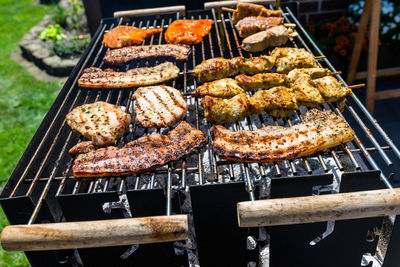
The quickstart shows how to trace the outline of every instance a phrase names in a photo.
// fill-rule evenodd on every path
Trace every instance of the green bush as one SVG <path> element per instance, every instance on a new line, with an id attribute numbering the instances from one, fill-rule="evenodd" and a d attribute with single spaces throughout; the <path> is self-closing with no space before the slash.
<path id="1" fill-rule="evenodd" d="M 67 26 L 67 19 L 69 14 L 69 10 L 63 8 L 59 5 L 56 5 L 53 11 L 53 15 L 52 17 L 54 22 L 64 28 L 68 27 Z"/>
<path id="2" fill-rule="evenodd" d="M 68 57 L 77 54 L 82 54 L 86 48 L 89 43 L 89 39 L 85 38 L 78 38 L 80 37 L 75 35 L 71 40 L 65 42 L 63 41 L 55 41 L 53 44 L 52 49 L 55 54 L 61 57 Z"/>
<path id="3" fill-rule="evenodd" d="M 42 40 L 50 40 L 59 42 L 65 39 L 66 35 L 62 33 L 62 30 L 60 25 L 58 24 L 54 24 L 56 25 L 50 25 L 41 31 L 39 37 Z"/>

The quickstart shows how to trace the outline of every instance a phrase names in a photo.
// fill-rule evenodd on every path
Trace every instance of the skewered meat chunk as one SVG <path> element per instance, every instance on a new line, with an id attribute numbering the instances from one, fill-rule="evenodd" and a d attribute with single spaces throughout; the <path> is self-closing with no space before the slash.
<path id="1" fill-rule="evenodd" d="M 298 68 L 318 68 L 319 66 L 315 59 L 313 58 L 299 58 L 281 57 L 283 58 L 278 58 L 275 63 L 276 68 L 276 72 L 286 74 L 292 70 Z"/>
<path id="2" fill-rule="evenodd" d="M 208 122 L 219 124 L 236 121 L 252 114 L 258 114 L 265 111 L 272 116 L 277 117 L 283 117 L 290 113 L 294 110 L 298 108 L 294 93 L 290 88 L 282 87 L 275 87 L 268 90 L 262 90 L 255 93 L 252 97 L 248 97 L 245 93 L 239 94 L 232 98 L 228 99 L 217 98 L 217 97 L 206 96 L 200 101 L 205 111 L 205 116 Z"/>
<path id="3" fill-rule="evenodd" d="M 291 89 L 283 86 L 278 86 L 267 90 L 261 90 L 255 93 L 250 99 L 252 114 L 259 114 L 264 111 L 274 117 L 285 117 L 289 114 L 294 110 L 298 109 L 297 101 L 296 100 L 295 95 Z"/>
<path id="4" fill-rule="evenodd" d="M 273 68 L 274 64 L 271 57 L 267 56 L 260 56 L 251 58 L 235 57 L 231 59 L 226 59 L 221 57 L 209 59 L 204 61 L 195 67 L 192 74 L 194 76 L 201 82 L 209 82 L 214 80 L 221 79 L 227 77 L 233 76 L 239 73 L 248 74 L 254 74 L 262 72 L 268 72 Z"/>
<path id="5" fill-rule="evenodd" d="M 260 73 L 253 76 L 247 76 L 242 74 L 235 77 L 235 79 L 238 85 L 247 91 L 254 91 L 258 89 L 267 89 L 271 87 L 276 86 L 285 85 L 286 81 L 286 75 L 282 74 L 274 73 Z"/>
<path id="6" fill-rule="evenodd" d="M 235 25 L 237 23 L 244 18 L 252 16 L 271 17 L 277 17 L 281 16 L 282 11 L 280 10 L 274 10 L 266 9 L 264 6 L 255 4 L 247 3 L 238 3 L 235 12 L 233 12 L 232 17 L 232 21 Z"/>
<path id="7" fill-rule="evenodd" d="M 104 58 L 104 62 L 109 65 L 119 66 L 130 61 L 137 59 L 144 59 L 156 57 L 172 57 L 178 60 L 187 60 L 190 53 L 190 49 L 188 46 L 172 44 L 166 44 L 162 45 L 156 45 L 134 46 L 130 46 L 118 49 L 108 50 Z"/>
<path id="8" fill-rule="evenodd" d="M 157 133 L 144 136 L 133 141 L 121 148 L 113 147 L 102 148 L 85 154 L 78 155 L 72 168 L 74 177 L 96 177 L 113 176 L 130 175 L 154 169 L 164 165 L 170 162 L 178 160 L 190 154 L 205 144 L 207 140 L 204 134 L 199 130 L 192 128 L 187 122 L 181 122 L 176 128 L 168 133 L 168 135 L 164 135 Z"/>
<path id="9" fill-rule="evenodd" d="M 140 86 L 151 85 L 167 81 L 176 78 L 179 73 L 179 68 L 171 62 L 165 62 L 154 67 L 135 68 L 124 72 L 117 72 L 111 69 L 102 70 L 102 69 L 93 67 L 85 69 L 78 81 L 79 86 L 90 88 L 126 88 Z"/>
<path id="10" fill-rule="evenodd" d="M 142 43 L 144 39 L 154 34 L 159 33 L 163 31 L 161 28 L 157 29 L 151 28 L 147 29 L 143 29 L 131 26 L 119 25 L 108 32 L 104 35 L 103 39 L 102 44 L 109 48 L 121 48 L 127 46 L 133 45 L 137 45 Z"/>
<path id="11" fill-rule="evenodd" d="M 235 75 L 239 72 L 239 64 L 244 61 L 244 58 L 238 57 L 230 59 L 227 59 L 220 57 L 216 58 L 209 59 L 204 61 L 193 69 L 193 75 L 201 82 L 207 82 Z"/>
<path id="12" fill-rule="evenodd" d="M 117 106 L 104 102 L 100 101 L 95 103 L 82 105 L 75 108 L 68 114 L 66 116 L 66 121 L 73 130 L 92 140 L 93 144 L 97 146 L 102 146 L 110 144 L 114 144 L 116 140 L 122 136 L 131 122 L 131 116 L 127 113 Z"/>
<path id="13" fill-rule="evenodd" d="M 136 90 L 132 98 L 136 100 L 135 107 L 136 119 L 136 123 L 143 127 L 148 128 L 155 127 L 160 128 L 172 126 L 173 124 L 184 116 L 187 110 L 187 105 L 186 100 L 178 90 L 172 87 L 164 85 L 141 87 Z"/>
<path id="14" fill-rule="evenodd" d="M 329 148 L 348 142 L 354 139 L 354 132 L 344 119 L 338 116 L 331 111 L 321 111 L 314 109 L 306 113 L 304 122 L 291 127 L 271 126 L 266 126 L 256 131 L 250 131 L 246 130 L 238 131 L 231 131 L 222 126 L 212 126 L 211 133 L 213 137 L 213 151 L 218 157 L 229 160 L 241 162 L 274 162 L 312 155 L 317 152 Z"/>
<path id="15" fill-rule="evenodd" d="M 352 90 L 348 87 L 344 87 L 343 84 L 334 77 L 330 76 L 326 76 L 318 79 L 315 79 L 314 82 L 321 95 L 322 95 L 326 102 L 334 102 L 338 101 L 342 99 L 346 96 L 352 94 Z"/>
<path id="16" fill-rule="evenodd" d="M 237 95 L 232 98 L 228 99 L 216 98 L 218 97 L 205 96 L 201 101 L 207 121 L 219 124 L 236 121 L 251 114 L 251 106 L 250 101 L 245 92 L 241 94 Z"/>
<path id="17" fill-rule="evenodd" d="M 256 33 L 269 29 L 271 27 L 282 24 L 285 18 L 281 17 L 261 17 L 251 16 L 241 19 L 235 26 L 235 27 L 238 32 L 240 37 L 245 38 Z"/>
<path id="18" fill-rule="evenodd" d="M 312 59 L 315 57 L 314 56 L 303 48 L 283 47 L 277 47 L 271 52 L 270 56 L 274 58 L 274 60 L 278 59 L 279 58 L 288 57 L 292 59 L 304 59 L 308 58 Z"/>
<path id="19" fill-rule="evenodd" d="M 202 97 L 207 95 L 215 97 L 226 98 L 230 98 L 236 95 L 243 93 L 245 93 L 245 90 L 239 86 L 237 82 L 233 79 L 229 78 L 226 78 L 218 80 L 211 82 L 207 82 L 200 86 L 195 89 L 194 94 L 197 96 L 202 96 Z"/>
<path id="20" fill-rule="evenodd" d="M 325 68 L 321 68 L 319 67 L 317 68 L 298 68 L 290 71 L 287 75 L 287 81 L 290 83 L 294 82 L 301 74 L 306 74 L 311 76 L 311 79 L 315 79 L 330 75 L 332 73 L 329 69 Z"/>
<path id="21" fill-rule="evenodd" d="M 207 35 L 212 28 L 213 20 L 207 19 L 202 19 L 198 20 L 176 20 L 171 23 L 165 33 L 165 39 L 168 43 L 181 44 L 193 45 L 201 42 L 203 37 Z"/>
<path id="22" fill-rule="evenodd" d="M 239 66 L 239 72 L 243 74 L 252 75 L 259 73 L 269 72 L 274 66 L 274 61 L 272 57 L 264 55 L 262 55 L 258 57 L 244 58 L 244 60 L 243 61 L 239 61 L 240 65 Z"/>
<path id="23" fill-rule="evenodd" d="M 297 79 L 292 83 L 291 88 L 294 92 L 296 96 L 296 100 L 298 101 L 299 105 L 308 106 L 308 107 L 315 106 L 321 104 L 325 102 L 324 99 L 317 88 L 316 87 L 312 80 L 310 76 L 306 74 L 300 74 Z"/>
<path id="24" fill-rule="evenodd" d="M 285 44 L 291 35 L 291 31 L 285 27 L 281 25 L 276 25 L 278 26 L 271 27 L 266 30 L 256 33 L 247 37 L 242 41 L 242 45 L 241 47 L 245 50 L 249 52 L 260 52 L 264 50 L 270 46 L 279 46 Z"/>

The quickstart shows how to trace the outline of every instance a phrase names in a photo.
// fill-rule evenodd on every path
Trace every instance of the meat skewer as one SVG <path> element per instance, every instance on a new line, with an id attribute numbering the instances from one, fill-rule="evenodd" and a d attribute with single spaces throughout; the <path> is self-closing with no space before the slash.
<path id="1" fill-rule="evenodd" d="M 314 109 L 307 112 L 302 123 L 290 127 L 272 126 L 266 126 L 256 131 L 243 130 L 241 131 L 231 131 L 222 126 L 212 126 L 211 131 L 213 139 L 213 151 L 219 158 L 241 162 L 257 162 L 261 163 L 274 162 L 308 156 L 320 151 L 348 142 L 354 139 L 354 132 L 345 120 L 331 111 L 321 111 Z"/>
<path id="2" fill-rule="evenodd" d="M 274 26 L 280 25 L 283 23 L 284 19 L 283 17 L 261 17 L 251 16 L 241 19 L 235 26 L 236 30 L 237 30 L 240 37 L 245 38 L 254 34 L 258 32 L 266 30 Z"/>
<path id="3" fill-rule="evenodd" d="M 270 56 L 264 55 L 257 57 L 248 58 L 240 57 L 236 57 L 229 59 L 221 58 L 214 58 L 206 60 L 194 67 L 192 74 L 194 76 L 201 82 L 207 82 L 228 77 L 233 76 L 239 73 L 251 75 L 268 72 L 270 72 L 275 65 L 278 73 L 287 73 L 292 70 L 298 68 L 318 68 L 319 66 L 313 55 L 304 49 L 290 48 L 281 48 L 277 47 L 272 52 Z"/>

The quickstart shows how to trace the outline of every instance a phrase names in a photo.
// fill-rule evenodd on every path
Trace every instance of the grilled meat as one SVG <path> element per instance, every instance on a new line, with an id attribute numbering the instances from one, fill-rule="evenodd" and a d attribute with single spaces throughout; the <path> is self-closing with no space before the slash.
<path id="1" fill-rule="evenodd" d="M 250 58 L 237 57 L 230 59 L 218 58 L 214 58 L 203 61 L 203 62 L 195 67 L 192 75 L 196 77 L 200 82 L 209 82 L 214 80 L 221 79 L 227 77 L 233 76 L 239 73 L 248 74 L 252 75 L 257 73 L 270 71 L 273 67 L 274 63 L 271 57 L 267 56 L 261 56 Z"/>
<path id="2" fill-rule="evenodd" d="M 156 45 L 134 46 L 130 46 L 118 49 L 108 50 L 104 58 L 104 62 L 109 65 L 119 66 L 132 60 L 139 59 L 143 59 L 157 57 L 172 57 L 178 60 L 187 60 L 190 53 L 190 49 L 188 46 L 172 44 L 167 44 L 163 45 Z"/>
<path id="3" fill-rule="evenodd" d="M 117 106 L 104 102 L 100 101 L 95 103 L 82 105 L 73 109 L 66 117 L 66 121 L 73 130 L 92 140 L 93 144 L 97 146 L 102 146 L 110 144 L 114 144 L 116 140 L 122 136 L 131 122 L 131 116 L 127 113 L 126 113 Z"/>
<path id="4" fill-rule="evenodd" d="M 240 36 L 240 37 L 245 38 L 256 33 L 269 29 L 271 27 L 282 24 L 285 18 L 281 17 L 262 17 L 250 16 L 252 17 L 248 17 L 244 18 L 238 22 L 235 26 L 235 27 L 238 32 Z"/>
<path id="5" fill-rule="evenodd" d="M 207 35 L 212 28 L 213 20 L 207 19 L 202 19 L 198 20 L 176 20 L 171 23 L 165 33 L 165 39 L 168 43 L 181 44 L 193 45 L 201 42 L 203 37 Z"/>
<path id="6" fill-rule="evenodd" d="M 316 68 L 300 68 L 291 70 L 287 75 L 287 82 L 290 83 L 294 82 L 299 76 L 301 74 L 306 74 L 311 76 L 311 79 L 315 79 L 330 75 L 332 73 L 329 69 L 325 68 L 321 68 L 320 67 Z"/>
<path id="7" fill-rule="evenodd" d="M 235 12 L 233 12 L 232 17 L 232 21 L 235 25 L 237 23 L 244 18 L 252 16 L 269 17 L 277 17 L 281 16 L 282 11 L 280 10 L 274 10 L 266 9 L 264 6 L 255 4 L 247 3 L 238 3 Z"/>
<path id="8" fill-rule="evenodd" d="M 292 70 L 298 68 L 318 68 L 319 66 L 315 59 L 313 58 L 297 58 L 285 57 L 281 57 L 276 60 L 275 64 L 276 68 L 276 72 L 281 73 L 287 74 L 288 73 Z"/>
<path id="9" fill-rule="evenodd" d="M 209 122 L 220 124 L 236 121 L 251 114 L 251 106 L 250 101 L 245 92 L 237 95 L 232 98 L 228 99 L 217 98 L 217 97 L 206 96 L 200 101 L 204 109 L 205 116 Z"/>
<path id="10" fill-rule="evenodd" d="M 288 57 L 292 59 L 305 59 L 309 58 L 310 59 L 314 59 L 314 56 L 303 48 L 283 47 L 277 47 L 271 52 L 270 56 L 274 58 L 274 60 L 278 59 L 279 58 Z"/>
<path id="11" fill-rule="evenodd" d="M 308 112 L 305 116 L 305 121 L 292 127 L 271 126 L 267 126 L 255 131 L 250 131 L 246 130 L 240 131 L 231 131 L 221 126 L 213 126 L 211 132 L 213 139 L 213 152 L 221 158 L 241 162 L 274 162 L 312 155 L 317 152 L 329 148 L 351 141 L 354 137 L 354 132 L 344 119 L 338 116 L 331 111 L 320 111 L 315 109 Z"/>
<path id="12" fill-rule="evenodd" d="M 300 74 L 296 80 L 292 83 L 291 88 L 294 92 L 296 96 L 296 100 L 298 101 L 299 105 L 308 106 L 308 107 L 315 106 L 321 104 L 325 102 L 324 99 L 317 88 L 316 87 L 312 80 L 310 76 L 306 74 Z"/>
<path id="13" fill-rule="evenodd" d="M 179 68 L 170 62 L 165 62 L 154 67 L 135 68 L 124 72 L 116 72 L 111 69 L 102 70 L 102 69 L 93 67 L 85 69 L 78 81 L 79 86 L 91 88 L 126 88 L 140 86 L 151 85 L 164 82 L 177 77 L 179 73 Z"/>
<path id="14" fill-rule="evenodd" d="M 87 152 L 93 151 L 95 150 L 95 146 L 94 146 L 92 141 L 86 141 L 84 142 L 80 142 L 71 148 L 68 153 L 71 155 L 78 154 L 89 153 Z"/>
<path id="15" fill-rule="evenodd" d="M 342 100 L 345 96 L 350 95 L 352 94 L 352 90 L 348 87 L 344 87 L 342 83 L 335 78 L 331 76 L 327 76 L 317 79 L 315 79 L 314 82 L 321 95 L 322 95 L 326 102 L 334 102 Z"/>
<path id="16" fill-rule="evenodd" d="M 184 116 L 187 110 L 187 105 L 186 100 L 179 91 L 172 87 L 164 85 L 141 87 L 136 90 L 132 98 L 136 100 L 135 106 L 136 120 L 137 124 L 143 127 L 148 128 L 154 127 L 161 128 L 172 126 L 176 122 Z"/>
<path id="17" fill-rule="evenodd" d="M 141 44 L 144 40 L 146 38 L 154 34 L 159 33 L 163 31 L 163 29 L 156 29 L 152 28 L 146 29 L 142 29 L 135 27 L 131 26 L 119 25 L 111 30 L 105 34 L 103 38 L 102 44 L 109 48 L 121 48 L 126 46 L 135 45 Z"/>
<path id="18" fill-rule="evenodd" d="M 176 128 L 168 133 L 168 135 L 164 135 L 157 133 L 144 136 L 127 144 L 123 148 L 112 147 L 102 148 L 92 152 L 78 155 L 74 162 L 73 168 L 73 173 L 74 177 L 96 177 L 113 176 L 130 175 L 151 170 L 164 165 L 170 162 L 178 160 L 188 155 L 204 145 L 207 141 L 205 135 L 199 130 L 192 128 L 187 122 L 181 122 Z"/>
<path id="19" fill-rule="evenodd" d="M 282 74 L 274 73 L 260 73 L 253 76 L 247 76 L 243 74 L 236 76 L 235 79 L 238 85 L 247 91 L 254 91 L 258 89 L 266 89 L 275 86 L 285 85 L 286 81 L 286 75 Z"/>
<path id="20" fill-rule="evenodd" d="M 258 57 L 245 58 L 241 61 L 238 62 L 240 62 L 239 67 L 239 72 L 243 74 L 252 75 L 259 73 L 269 72 L 273 67 L 275 62 L 274 61 L 272 57 L 264 55 L 262 55 Z"/>
<path id="21" fill-rule="evenodd" d="M 239 94 L 232 98 L 228 99 L 217 98 L 217 97 L 206 96 L 200 101 L 204 109 L 207 121 L 218 124 L 222 124 L 239 120 L 251 114 L 258 114 L 264 111 L 275 117 L 282 117 L 286 116 L 294 110 L 298 108 L 295 95 L 291 89 L 281 86 L 279 87 L 275 87 L 268 90 L 262 90 L 255 93 L 252 97 L 248 97 L 245 93 Z"/>
<path id="22" fill-rule="evenodd" d="M 245 59 L 241 57 L 237 57 L 232 59 L 227 59 L 221 57 L 209 59 L 204 61 L 198 65 L 193 69 L 193 73 L 192 75 L 196 77 L 200 82 L 207 82 L 235 75 L 239 72 L 239 66 Z"/>
<path id="23" fill-rule="evenodd" d="M 223 79 L 218 80 L 211 82 L 207 82 L 200 86 L 195 89 L 194 94 L 199 97 L 202 97 L 207 95 L 215 97 L 226 98 L 230 98 L 236 95 L 243 93 L 245 93 L 245 90 L 239 86 L 237 82 L 233 79 L 229 78 L 225 78 Z"/>
<path id="24" fill-rule="evenodd" d="M 249 52 L 260 52 L 264 50 L 270 46 L 279 46 L 285 44 L 291 35 L 291 30 L 289 30 L 285 27 L 281 25 L 277 25 L 249 36 L 244 39 L 241 46 L 243 49 Z"/>
<path id="25" fill-rule="evenodd" d="M 283 86 L 278 86 L 272 88 L 268 90 L 261 90 L 257 92 L 250 98 L 251 108 L 251 114 L 259 114 L 264 111 L 274 117 L 282 117 L 282 115 L 286 116 L 294 110 L 298 109 L 297 101 L 296 100 L 295 95 L 291 89 Z"/>

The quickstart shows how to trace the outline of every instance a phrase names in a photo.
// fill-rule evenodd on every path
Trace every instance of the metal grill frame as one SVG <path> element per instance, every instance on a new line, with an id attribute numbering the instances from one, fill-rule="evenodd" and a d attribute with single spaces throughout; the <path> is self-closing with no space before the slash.
<path id="1" fill-rule="evenodd" d="M 101 193 L 113 193 L 118 196 L 130 191 L 165 188 L 165 214 L 169 215 L 173 212 L 177 212 L 172 201 L 175 191 L 184 190 L 191 186 L 195 186 L 207 184 L 237 182 L 235 169 L 238 164 L 243 171 L 243 180 L 251 200 L 256 200 L 255 188 L 266 179 L 274 179 L 282 176 L 282 165 L 286 166 L 285 172 L 294 177 L 299 176 L 298 165 L 310 175 L 319 175 L 310 165 L 311 160 L 319 163 L 318 169 L 326 173 L 332 170 L 326 166 L 326 159 L 331 159 L 340 171 L 364 172 L 370 170 L 378 170 L 384 186 L 391 188 L 390 173 L 394 161 L 400 159 L 400 152 L 380 126 L 362 104 L 355 94 L 347 99 L 345 112 L 341 112 L 334 104 L 325 104 L 319 108 L 329 109 L 348 120 L 357 133 L 355 140 L 345 145 L 319 153 L 315 156 L 271 164 L 249 164 L 233 163 L 218 159 L 213 153 L 209 145 L 198 154 L 190 156 L 196 158 L 197 166 L 188 166 L 187 160 L 158 169 L 152 172 L 129 177 L 114 177 L 94 179 L 74 179 L 70 174 L 73 160 L 67 153 L 68 149 L 83 138 L 77 134 L 72 132 L 64 120 L 66 113 L 76 106 L 101 100 L 119 105 L 123 104 L 128 110 L 133 111 L 133 104 L 131 99 L 134 89 L 95 89 L 79 88 L 76 83 L 84 68 L 92 66 L 103 67 L 102 59 L 106 50 L 100 43 L 105 31 L 125 22 L 122 18 L 118 20 L 105 18 L 84 54 L 61 91 L 17 165 L 3 191 L 0 199 L 11 223 L 37 223 L 40 212 L 51 213 L 52 221 L 62 220 L 62 215 L 55 216 L 53 211 L 59 207 L 51 200 L 66 196 L 80 195 L 89 197 Z M 206 58 L 222 56 L 227 58 L 237 56 L 254 56 L 240 49 L 239 39 L 232 23 L 230 14 L 225 12 L 218 13 L 213 9 L 209 11 L 189 11 L 187 18 L 211 18 L 216 22 L 210 34 L 199 44 L 192 47 L 192 53 L 188 62 L 177 64 L 183 71 L 177 80 L 172 81 L 172 87 L 178 83 L 177 89 L 182 90 L 193 110 L 188 112 L 187 118 L 193 119 L 196 127 L 209 133 L 211 125 L 206 123 L 199 104 L 199 99 L 188 94 L 197 87 L 196 80 L 188 74 L 189 70 Z M 286 8 L 284 12 L 285 22 L 297 24 L 299 37 L 291 41 L 292 45 L 306 48 L 310 52 L 318 56 L 324 56 L 290 9 Z M 229 124 L 229 129 L 255 129 L 253 121 L 258 120 L 258 124 L 292 125 L 292 118 L 281 120 L 272 120 L 265 115 L 247 117 L 240 122 Z M 181 17 L 177 14 L 162 15 L 159 20 L 153 17 L 133 18 L 126 24 L 140 27 L 159 26 L 166 29 L 171 21 Z M 32 206 L 22 219 L 16 220 L 10 209 L 6 207 L 12 199 L 28 198 Z M 117 142 L 120 146 L 135 137 L 136 129 L 133 124 L 129 132 Z M 144 40 L 144 44 L 163 43 L 162 34 Z M 211 175 L 205 175 L 203 158 L 207 154 L 210 161 Z M 295 120 L 301 121 L 305 108 L 292 114 Z M 137 66 L 147 65 L 150 61 L 129 63 L 125 69 Z M 319 63 L 336 71 L 327 58 L 323 58 Z M 348 158 L 351 168 L 346 170 L 342 162 L 343 156 Z M 252 169 L 258 169 L 260 177 L 256 178 L 252 176 Z M 220 168 L 228 168 L 228 175 L 221 174 Z M 174 183 L 173 175 L 179 175 L 178 181 Z M 275 169 L 273 176 L 266 169 Z M 188 175 L 194 177 L 188 185 Z M 340 75 L 335 76 L 347 85 Z M 382 170 L 389 170 L 389 175 L 385 174 Z M 145 130 L 143 134 L 147 134 L 153 131 Z M 155 179 L 160 175 L 163 179 Z"/>

